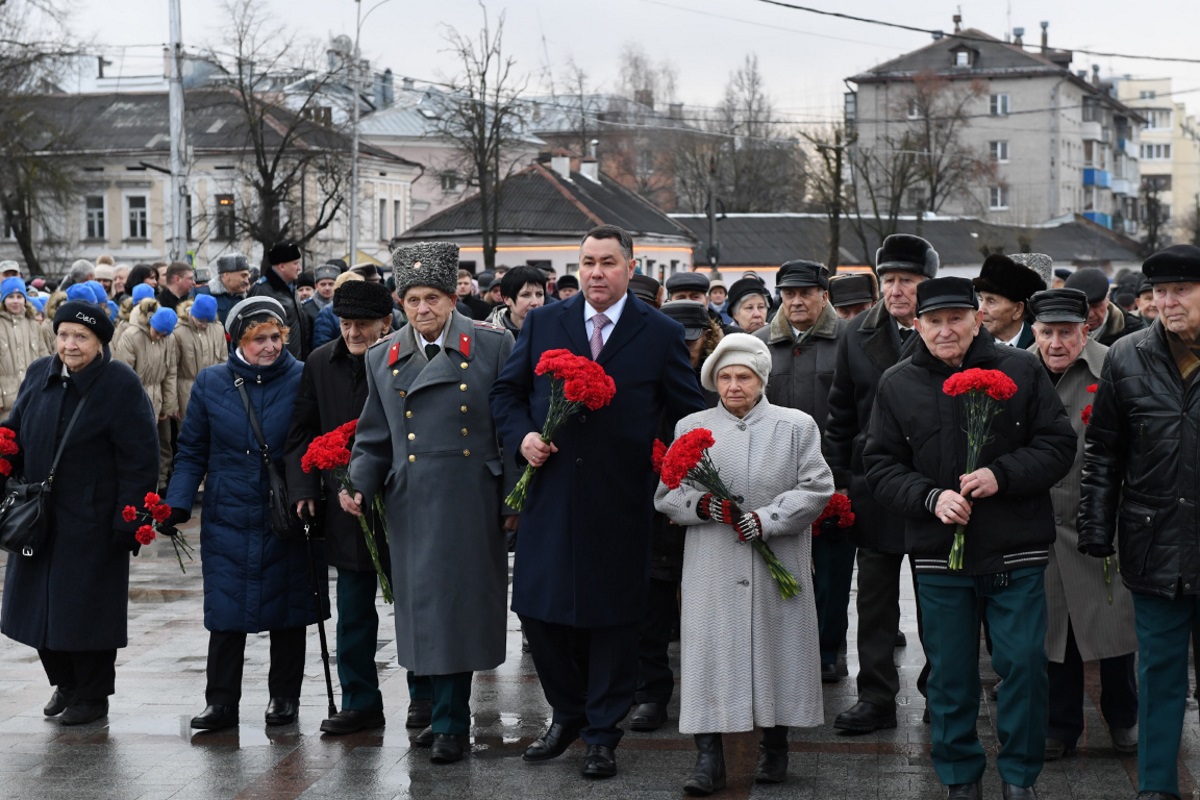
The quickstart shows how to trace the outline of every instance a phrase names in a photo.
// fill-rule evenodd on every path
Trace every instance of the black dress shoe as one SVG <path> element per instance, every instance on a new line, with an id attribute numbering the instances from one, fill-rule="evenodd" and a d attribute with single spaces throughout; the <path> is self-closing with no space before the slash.
<path id="1" fill-rule="evenodd" d="M 107 716 L 109 708 L 107 698 L 101 700 L 89 701 L 74 701 L 64 710 L 59 718 L 60 724 L 66 726 L 80 725 L 90 723 Z"/>
<path id="2" fill-rule="evenodd" d="M 418 733 L 410 738 L 410 744 L 415 747 L 422 748 L 428 748 L 432 746 L 434 739 L 434 734 L 431 727 L 426 727 Z"/>
<path id="3" fill-rule="evenodd" d="M 1130 728 L 1111 728 L 1110 732 L 1113 742 L 1114 748 L 1118 754 L 1125 755 L 1132 755 L 1138 753 L 1138 729 L 1136 724 Z"/>
<path id="4" fill-rule="evenodd" d="M 897 724 L 894 708 L 885 709 L 866 701 L 859 701 L 855 705 L 838 715 L 834 723 L 835 729 L 854 734 L 870 733 L 877 730 L 895 728 Z"/>
<path id="5" fill-rule="evenodd" d="M 450 734 L 434 733 L 433 737 L 431 754 L 429 759 L 431 763 L 440 764 L 454 763 L 462 760 L 467 737 L 463 734 Z"/>
<path id="6" fill-rule="evenodd" d="M 1003 800 L 1039 800 L 1034 786 L 1022 787 L 1005 782 L 1002 785 L 1002 794 Z"/>
<path id="7" fill-rule="evenodd" d="M 907 643 L 906 634 L 902 631 L 897 631 L 896 640 L 895 638 L 894 647 L 897 648 L 902 648 L 906 647 Z"/>
<path id="8" fill-rule="evenodd" d="M 820 675 L 822 683 L 829 683 L 831 684 L 840 682 L 841 676 L 836 664 L 822 664 Z"/>
<path id="9" fill-rule="evenodd" d="M 1061 740 L 1054 738 L 1048 738 L 1045 740 L 1044 753 L 1044 761 L 1051 761 L 1060 759 L 1071 754 L 1076 750 L 1074 746 L 1069 747 Z"/>
<path id="10" fill-rule="evenodd" d="M 586 748 L 585 763 L 582 772 L 582 776 L 593 779 L 600 779 L 614 777 L 617 773 L 614 749 L 603 745 L 588 744 Z"/>
<path id="11" fill-rule="evenodd" d="M 560 755 L 578 738 L 582 726 L 569 726 L 554 722 L 545 733 L 529 745 L 523 755 L 523 760 L 530 762 L 538 762 L 553 759 Z"/>
<path id="12" fill-rule="evenodd" d="M 48 703 L 44 706 L 43 711 L 44 715 L 48 717 L 53 717 L 62 713 L 70 704 L 72 692 L 64 687 L 56 687 L 54 692 Z"/>
<path id="13" fill-rule="evenodd" d="M 270 699 L 265 714 L 265 723 L 270 726 L 276 726 L 290 724 L 296 721 L 298 713 L 299 703 L 298 698 L 290 698 L 274 697 Z"/>
<path id="14" fill-rule="evenodd" d="M 923 724 L 931 724 L 931 717 L 930 712 L 928 706 L 923 710 L 922 719 Z"/>
<path id="15" fill-rule="evenodd" d="M 238 707 L 219 704 L 210 704 L 198 715 L 192 718 L 189 726 L 194 729 L 205 730 L 219 730 L 236 726 L 239 722 Z"/>
<path id="16" fill-rule="evenodd" d="M 947 790 L 947 800 L 980 800 L 982 796 L 981 782 L 974 782 L 976 783 L 948 785 Z"/>
<path id="17" fill-rule="evenodd" d="M 718 734 L 696 734 L 694 737 L 698 750 L 695 768 L 684 784 L 684 792 L 690 796 L 707 796 L 726 787 L 726 770 L 723 752 L 722 735 Z"/>
<path id="18" fill-rule="evenodd" d="M 630 719 L 630 730 L 647 732 L 656 730 L 664 724 L 667 718 L 666 708 L 664 704 L 650 702 L 637 705 L 633 708 Z"/>
<path id="19" fill-rule="evenodd" d="M 383 711 L 344 710 L 324 720 L 319 727 L 322 732 L 333 735 L 344 735 L 370 729 L 383 728 L 386 723 Z"/>
<path id="20" fill-rule="evenodd" d="M 407 714 L 405 726 L 411 729 L 420 729 L 430 726 L 432 719 L 432 700 L 411 700 Z"/>

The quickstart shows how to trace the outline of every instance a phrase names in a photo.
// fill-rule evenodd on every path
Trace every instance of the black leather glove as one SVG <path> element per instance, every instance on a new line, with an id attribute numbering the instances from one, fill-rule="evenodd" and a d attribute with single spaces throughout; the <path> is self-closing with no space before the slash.
<path id="1" fill-rule="evenodd" d="M 701 519 L 714 521 L 723 524 L 732 524 L 734 520 L 733 511 L 733 503 L 729 500 L 723 500 L 710 493 L 705 493 L 700 499 L 697 508 L 697 514 Z"/>
<path id="2" fill-rule="evenodd" d="M 733 525 L 740 541 L 745 542 L 757 539 L 761 539 L 763 530 L 761 520 L 755 512 L 747 512 L 740 517 Z"/>
<path id="3" fill-rule="evenodd" d="M 190 511 L 184 509 L 172 508 L 170 513 L 162 524 L 162 528 L 169 528 L 173 529 L 179 525 L 186 522 L 190 519 Z M 176 532 L 172 533 L 166 535 L 175 535 Z M 164 529 L 162 532 L 167 533 Z"/>
<path id="4" fill-rule="evenodd" d="M 1081 543 L 1078 548 L 1081 553 L 1098 558 L 1104 558 L 1115 554 L 1115 548 L 1110 545 L 1095 542 Z"/>
<path id="5" fill-rule="evenodd" d="M 141 546 L 136 537 L 135 531 L 118 530 L 114 531 L 111 539 L 113 546 L 117 549 L 130 552 L 135 555 L 139 552 Z"/>

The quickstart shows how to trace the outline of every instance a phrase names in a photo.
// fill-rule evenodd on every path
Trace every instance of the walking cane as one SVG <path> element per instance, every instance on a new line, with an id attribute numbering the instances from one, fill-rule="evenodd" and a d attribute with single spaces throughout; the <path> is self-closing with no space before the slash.
<path id="1" fill-rule="evenodd" d="M 330 661 L 324 622 L 325 607 L 321 600 L 320 586 L 318 582 L 316 566 L 316 559 L 311 531 L 312 525 L 312 519 L 306 509 L 302 515 L 302 519 L 308 555 L 308 569 L 314 597 L 318 611 L 318 617 L 317 621 L 328 701 L 328 713 L 331 718 L 338 713 L 334 697 L 331 674 Z"/>

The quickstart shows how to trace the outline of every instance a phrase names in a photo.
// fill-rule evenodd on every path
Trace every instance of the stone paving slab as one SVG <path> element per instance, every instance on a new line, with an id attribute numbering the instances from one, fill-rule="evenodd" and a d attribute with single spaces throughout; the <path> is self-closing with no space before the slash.
<path id="1" fill-rule="evenodd" d="M 617 753 L 620 774 L 612 780 L 590 783 L 579 776 L 584 751 L 578 743 L 556 761 L 533 766 L 520 761 L 522 749 L 546 727 L 549 713 L 529 656 L 521 653 L 518 621 L 509 614 L 506 662 L 496 670 L 476 675 L 472 701 L 474 716 L 472 752 L 462 764 L 430 765 L 426 751 L 412 748 L 403 725 L 407 704 L 405 671 L 395 663 L 393 615 L 381 602 L 380 669 L 389 728 L 345 737 L 324 737 L 317 729 L 327 707 L 316 627 L 310 628 L 300 720 L 294 725 L 268 729 L 263 723 L 269 643 L 265 635 L 248 637 L 240 726 L 227 732 L 193 732 L 187 723 L 202 707 L 207 636 L 202 624 L 202 590 L 198 560 L 181 575 L 169 548 L 160 543 L 132 561 L 130 600 L 130 645 L 118 653 L 117 688 L 107 720 L 71 729 L 41 716 L 50 691 L 33 649 L 0 638 L 0 799 L 11 800 L 390 800 L 394 798 L 479 798 L 675 800 L 695 758 L 692 741 L 675 730 L 679 698 L 672 703 L 668 725 L 654 733 L 627 733 Z M 824 688 L 826 725 L 791 732 L 789 781 L 781 786 L 756 786 L 752 781 L 758 743 L 752 733 L 726 737 L 729 788 L 716 797 L 744 800 L 861 798 L 875 800 L 945 797 L 929 762 L 929 727 L 920 722 L 925 703 L 914 686 L 923 661 L 917 641 L 911 582 L 903 580 L 902 627 L 913 645 L 896 651 L 902 683 L 897 728 L 861 737 L 840 737 L 831 726 L 833 718 L 856 699 L 853 677 Z M 1136 794 L 1136 758 L 1117 758 L 1098 710 L 1098 675 L 1089 669 L 1085 735 L 1076 756 L 1047 765 L 1037 786 L 1044 800 L 1131 800 Z M 1200 726 L 1195 702 L 1190 700 L 1180 764 L 1185 798 L 1200 798 L 1192 777 L 1200 768 Z M 985 780 L 985 800 L 1000 798 L 993 702 L 984 693 L 978 726 L 990 763 Z M 852 613 L 847 668 L 851 677 L 857 670 Z M 986 687 L 996 680 L 984 653 L 980 667 Z M 194 524 L 184 529 L 195 543 L 199 536 Z M 333 647 L 333 621 L 326 628 Z"/>

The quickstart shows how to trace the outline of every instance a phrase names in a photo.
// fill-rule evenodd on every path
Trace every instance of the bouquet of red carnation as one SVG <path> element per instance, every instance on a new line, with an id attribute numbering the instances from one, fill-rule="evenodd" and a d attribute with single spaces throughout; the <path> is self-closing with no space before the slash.
<path id="1" fill-rule="evenodd" d="M 740 517 L 743 512 L 738 504 L 743 499 L 734 495 L 725 484 L 707 451 L 715 443 L 710 429 L 696 428 L 678 437 L 661 456 L 659 473 L 661 481 L 670 489 L 677 489 L 685 478 L 702 487 L 719 499 L 730 501 L 733 505 L 733 516 Z M 800 588 L 796 579 L 761 537 L 752 540 L 753 547 L 764 560 L 784 599 L 788 599 L 798 594 Z M 662 443 L 656 442 L 654 457 L 658 457 Z"/>
<path id="2" fill-rule="evenodd" d="M 616 391 L 615 383 L 599 364 L 589 358 L 576 355 L 567 349 L 545 350 L 534 371 L 539 376 L 549 374 L 551 382 L 549 410 L 540 435 L 543 442 L 550 443 L 568 417 L 585 408 L 594 411 L 607 406 L 612 400 Z M 537 468 L 527 464 L 516 486 L 505 501 L 508 506 L 518 511 L 522 509 L 527 496 L 528 489 Z"/>
<path id="3" fill-rule="evenodd" d="M 855 521 L 855 516 L 848 496 L 836 492 L 831 497 L 825 508 L 813 523 L 812 528 L 813 536 L 818 536 L 826 526 L 831 528 L 844 529 L 851 527 Z"/>
<path id="4" fill-rule="evenodd" d="M 5 427 L 0 427 L 0 475 L 7 477 L 11 476 L 14 467 L 8 457 L 18 454 L 20 450 L 16 442 L 16 432 L 9 428 Z"/>
<path id="5" fill-rule="evenodd" d="M 1113 603 L 1112 585 L 1113 573 L 1119 573 L 1119 566 L 1111 556 L 1107 556 L 1102 559 L 1102 564 L 1107 591 L 1107 598 L 1109 605 Z M 1081 410 L 1081 418 L 1085 426 L 1089 424 L 1091 419 L 1093 406 L 1090 402 Z M 1091 384 L 1086 387 L 1086 392 L 1095 394 L 1098 388 L 1098 384 Z"/>
<path id="6" fill-rule="evenodd" d="M 953 375 L 943 383 L 943 392 L 952 397 L 965 397 L 967 424 L 967 450 L 965 472 L 969 474 L 977 468 L 978 460 L 984 446 L 991 441 L 990 429 L 992 420 L 1002 409 L 1001 403 L 1011 399 L 1018 389 L 1015 383 L 1008 375 L 999 370 L 972 368 Z M 959 571 L 963 566 L 964 534 L 966 526 L 959 524 L 955 530 L 953 543 L 948 560 L 948 570 Z"/>
<path id="7" fill-rule="evenodd" d="M 187 573 L 182 560 L 185 554 L 189 560 L 193 559 L 194 550 L 180 531 L 164 524 L 171 514 L 172 510 L 170 506 L 164 503 L 158 494 L 151 492 L 145 495 L 143 506 L 145 510 L 140 510 L 132 505 L 126 505 L 122 512 L 122 518 L 129 523 L 140 521 L 144 523 L 136 530 L 135 537 L 140 545 L 146 546 L 152 543 L 160 532 L 171 540 L 177 560 L 182 572 Z"/>
<path id="8" fill-rule="evenodd" d="M 301 464 L 302 470 L 307 473 L 317 470 L 332 470 L 337 483 L 353 497 L 355 490 L 350 481 L 348 468 L 351 458 L 351 447 L 356 430 L 357 420 L 351 420 L 329 432 L 315 437 L 302 457 Z M 358 519 L 373 564 L 376 570 L 384 602 L 394 603 L 390 583 L 380 561 L 376 536 L 367 514 L 362 514 Z M 382 496 L 378 491 L 371 500 L 371 509 L 378 520 L 386 520 Z"/>

